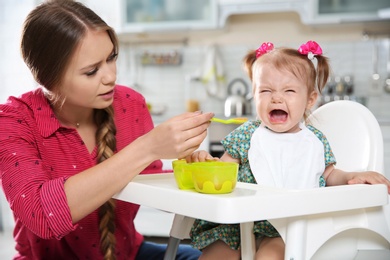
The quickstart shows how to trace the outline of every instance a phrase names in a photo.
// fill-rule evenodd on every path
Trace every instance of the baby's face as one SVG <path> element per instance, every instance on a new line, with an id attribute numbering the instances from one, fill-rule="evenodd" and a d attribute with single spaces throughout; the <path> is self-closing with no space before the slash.
<path id="1" fill-rule="evenodd" d="M 300 131 L 299 124 L 303 119 L 306 109 L 310 109 L 315 103 L 318 94 L 315 91 L 309 94 L 308 89 L 304 80 L 298 78 L 293 74 L 286 70 L 278 70 L 270 64 L 265 64 L 257 67 L 253 75 L 253 82 L 255 87 L 254 94 L 254 98 L 256 107 L 256 111 L 263 124 L 273 131 L 283 133 L 292 133 Z"/>

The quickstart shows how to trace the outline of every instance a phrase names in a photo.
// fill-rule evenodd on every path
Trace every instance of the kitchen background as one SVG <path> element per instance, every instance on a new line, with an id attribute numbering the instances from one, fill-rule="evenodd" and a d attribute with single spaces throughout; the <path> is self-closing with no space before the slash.
<path id="1" fill-rule="evenodd" d="M 101 1 L 83 0 L 85 4 L 92 8 L 117 30 L 120 40 L 120 53 L 118 61 L 118 83 L 133 87 L 142 93 L 150 104 L 154 122 L 157 124 L 173 116 L 197 107 L 204 111 L 212 111 L 219 116 L 224 117 L 224 104 L 228 94 L 228 86 L 234 79 L 241 78 L 250 87 L 250 83 L 243 70 L 241 60 L 249 49 L 256 48 L 263 42 L 270 41 L 277 46 L 287 46 L 297 48 L 308 40 L 315 40 L 322 46 L 325 55 L 329 57 L 333 72 L 332 79 L 323 96 L 325 101 L 346 96 L 364 104 L 375 114 L 382 128 L 385 146 L 385 171 L 390 178 L 390 87 L 386 87 L 386 80 L 390 75 L 390 0 L 199 0 L 195 1 L 187 0 L 121 0 Z M 30 90 L 36 86 L 27 68 L 20 57 L 19 44 L 22 23 L 28 12 L 42 1 L 36 0 L 0 0 L 0 102 L 3 103 L 9 95 L 17 95 Z M 0 229 L 9 230 L 13 225 L 8 205 L 0 194 Z M 239 82 L 229 86 L 233 89 L 241 89 L 243 85 Z M 209 149 L 208 140 L 203 145 L 204 149 Z"/>

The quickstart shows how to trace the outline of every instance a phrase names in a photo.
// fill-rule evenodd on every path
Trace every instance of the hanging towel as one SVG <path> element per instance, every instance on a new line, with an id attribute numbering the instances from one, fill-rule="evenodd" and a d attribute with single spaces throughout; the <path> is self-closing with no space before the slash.
<path id="1" fill-rule="evenodd" d="M 224 98 L 226 94 L 225 85 L 226 87 L 226 80 L 223 65 L 217 46 L 213 45 L 209 46 L 206 52 L 206 56 L 204 60 L 204 63 L 200 71 L 200 79 L 202 83 L 205 87 L 208 95 L 213 97 L 217 97 Z"/>

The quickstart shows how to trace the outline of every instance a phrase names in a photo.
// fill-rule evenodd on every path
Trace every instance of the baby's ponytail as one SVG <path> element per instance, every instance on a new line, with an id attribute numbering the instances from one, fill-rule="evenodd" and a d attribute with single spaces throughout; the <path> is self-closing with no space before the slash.
<path id="1" fill-rule="evenodd" d="M 243 63 L 244 69 L 251 81 L 252 81 L 252 77 L 253 75 L 252 71 L 252 67 L 257 58 L 256 55 L 256 50 L 251 50 L 245 55 L 243 59 Z"/>
<path id="2" fill-rule="evenodd" d="M 317 63 L 317 67 L 316 71 L 317 77 L 317 88 L 319 93 L 321 93 L 328 81 L 330 70 L 330 68 L 328 58 L 322 55 L 318 55 L 317 57 L 316 55 Z"/>

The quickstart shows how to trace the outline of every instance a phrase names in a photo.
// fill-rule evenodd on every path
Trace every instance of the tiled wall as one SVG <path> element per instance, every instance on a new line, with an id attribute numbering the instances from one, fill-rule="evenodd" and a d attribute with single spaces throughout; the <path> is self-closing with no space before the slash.
<path id="1" fill-rule="evenodd" d="M 118 65 L 119 69 L 118 82 L 131 86 L 136 81 L 139 90 L 143 93 L 147 100 L 153 104 L 163 105 L 168 108 L 162 116 L 153 116 L 157 123 L 186 110 L 186 100 L 190 98 L 199 100 L 202 111 L 212 111 L 217 114 L 223 114 L 223 108 L 224 100 L 208 96 L 205 90 L 206 86 L 196 81 L 189 82 L 186 77 L 197 74 L 204 65 L 208 48 L 204 46 L 163 46 L 152 46 L 146 47 L 126 45 L 121 48 L 121 57 Z M 389 39 L 334 43 L 329 42 L 321 43 L 325 55 L 329 57 L 334 76 L 354 75 L 355 95 L 366 98 L 366 104 L 377 118 L 381 125 L 385 143 L 385 167 L 388 176 L 390 177 L 390 94 L 385 92 L 383 87 L 386 74 L 386 64 L 389 48 Z M 249 85 L 250 83 L 243 71 L 241 61 L 248 49 L 256 47 L 257 46 L 218 46 L 223 64 L 223 68 L 226 73 L 227 83 L 237 77 L 243 77 Z M 157 53 L 165 53 L 175 49 L 183 54 L 183 64 L 177 67 L 169 66 L 141 66 L 138 57 L 145 51 Z M 378 71 L 381 76 L 379 83 L 379 89 L 374 89 L 372 81 L 373 65 L 373 49 L 376 43 L 379 47 L 379 62 Z M 300 46 L 292 42 L 290 46 Z M 226 93 L 226 89 L 222 90 Z"/>
<path id="2" fill-rule="evenodd" d="M 186 80 L 190 75 L 195 75 L 205 67 L 208 46 L 154 46 L 124 45 L 121 49 L 119 64 L 118 82 L 128 85 L 132 85 L 136 82 L 140 90 L 151 103 L 163 103 L 169 107 L 164 116 L 156 117 L 156 120 L 163 120 L 184 110 L 186 98 L 191 98 L 200 100 L 202 110 L 211 110 L 218 114 L 223 113 L 223 106 L 224 100 L 208 96 L 206 90 L 207 86 L 199 82 Z M 367 104 L 378 117 L 390 119 L 390 106 L 388 102 L 390 95 L 385 93 L 383 89 L 386 72 L 386 60 L 388 53 L 389 39 L 375 40 L 348 42 L 325 42 L 321 43 L 325 55 L 329 57 L 334 76 L 353 75 L 356 96 L 373 98 L 375 102 L 367 100 Z M 233 78 L 243 77 L 248 84 L 250 83 L 242 68 L 241 60 L 249 49 L 257 47 L 246 45 L 228 45 L 224 46 L 217 46 L 223 64 L 223 68 L 228 84 Z M 166 53 L 174 50 L 178 51 L 183 54 L 183 62 L 181 66 L 162 65 L 156 66 L 140 64 L 140 55 L 146 51 L 154 53 Z M 379 47 L 379 73 L 381 77 L 378 90 L 373 90 L 371 77 L 373 72 L 373 48 L 376 43 Z M 292 47 L 299 46 L 299 43 L 292 42 L 284 45 Z M 221 95 L 227 95 L 226 85 Z"/>

